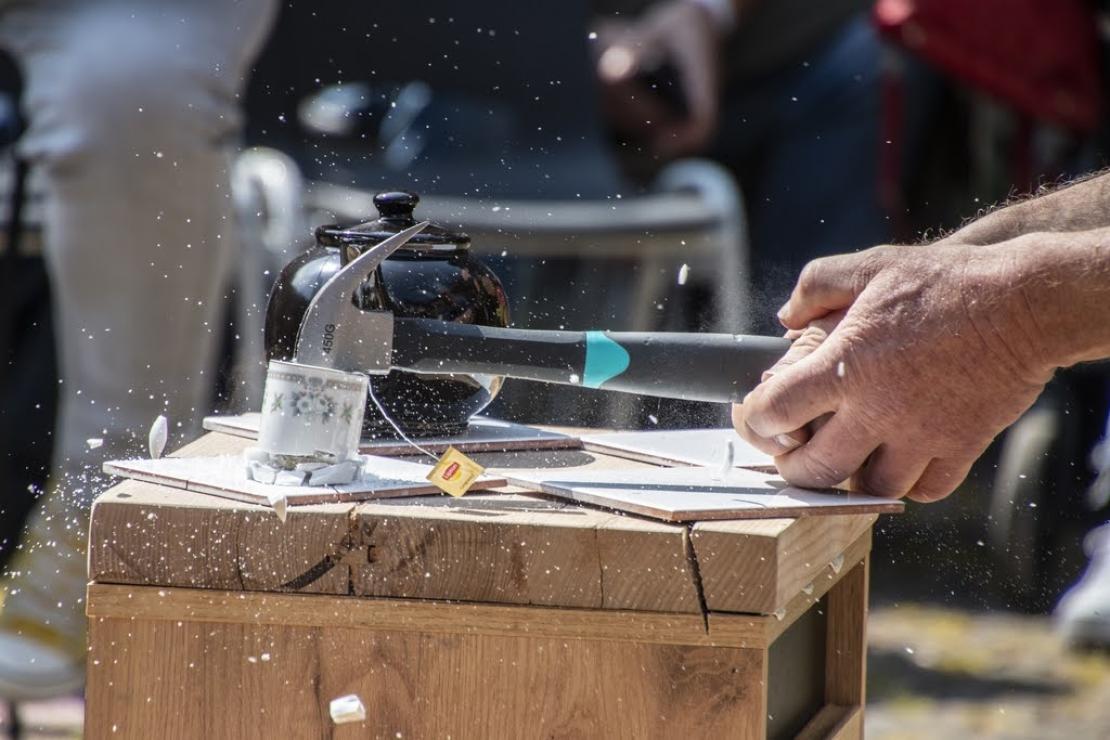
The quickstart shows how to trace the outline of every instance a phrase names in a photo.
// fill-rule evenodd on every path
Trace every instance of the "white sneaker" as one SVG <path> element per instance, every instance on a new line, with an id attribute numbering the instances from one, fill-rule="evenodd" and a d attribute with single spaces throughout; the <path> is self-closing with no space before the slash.
<path id="1" fill-rule="evenodd" d="M 1110 522 L 1090 531 L 1084 541 L 1084 548 L 1090 559 L 1088 566 L 1078 582 L 1065 593 L 1054 611 L 1054 617 L 1058 630 L 1070 645 L 1088 647 L 1110 647 Z"/>
<path id="2" fill-rule="evenodd" d="M 80 689 L 84 684 L 84 667 L 77 664 L 64 652 L 40 642 L 0 630 L 0 698 L 12 701 L 25 701 L 47 699 L 70 694 Z"/>

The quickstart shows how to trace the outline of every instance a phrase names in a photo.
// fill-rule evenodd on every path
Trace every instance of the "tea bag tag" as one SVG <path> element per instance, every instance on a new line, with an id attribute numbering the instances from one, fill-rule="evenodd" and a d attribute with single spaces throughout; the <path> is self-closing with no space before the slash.
<path id="1" fill-rule="evenodd" d="M 457 497 L 464 495 L 481 475 L 485 472 L 485 468 L 466 456 L 451 445 L 443 454 L 427 477 L 430 482 L 449 495 Z"/>

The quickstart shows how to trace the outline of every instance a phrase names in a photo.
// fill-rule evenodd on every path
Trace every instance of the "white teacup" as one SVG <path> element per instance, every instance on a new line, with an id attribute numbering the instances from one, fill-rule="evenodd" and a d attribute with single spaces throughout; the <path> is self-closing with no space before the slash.
<path id="1" fill-rule="evenodd" d="M 320 367 L 275 360 L 269 363 L 264 391 L 258 447 L 269 455 L 272 463 L 279 467 L 291 468 L 305 462 L 336 463 L 355 458 L 359 452 L 359 442 L 368 390 L 369 376 Z"/>

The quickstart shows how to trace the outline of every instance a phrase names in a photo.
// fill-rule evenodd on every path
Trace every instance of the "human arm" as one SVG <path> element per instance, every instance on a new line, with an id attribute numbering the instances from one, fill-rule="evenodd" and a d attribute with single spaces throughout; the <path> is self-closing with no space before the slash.
<path id="1" fill-rule="evenodd" d="M 949 495 L 993 438 L 1029 407 L 1057 368 L 1110 355 L 1110 228 L 1082 232 L 1029 234 L 987 247 L 949 242 L 920 247 L 879 247 L 855 254 L 819 259 L 807 266 L 779 318 L 794 331 L 825 331 L 800 359 L 779 368 L 734 410 L 738 432 L 754 445 L 774 456 L 782 476 L 796 485 L 822 487 L 850 479 L 851 487 L 868 493 L 930 501 Z"/>
<path id="2" fill-rule="evenodd" d="M 940 240 L 938 243 L 960 243 L 974 245 L 996 244 L 1032 232 L 1052 232 L 1085 231 L 1110 226 L 1110 171 L 1077 180 L 1046 194 L 1016 202 L 990 211 Z"/>

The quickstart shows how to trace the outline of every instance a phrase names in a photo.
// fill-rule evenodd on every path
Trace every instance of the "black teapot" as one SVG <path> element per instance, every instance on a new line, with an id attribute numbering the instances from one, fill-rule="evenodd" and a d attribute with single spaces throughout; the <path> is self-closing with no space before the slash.
<path id="1" fill-rule="evenodd" d="M 398 317 L 427 318 L 469 324 L 503 327 L 509 324 L 508 300 L 497 276 L 470 253 L 470 237 L 432 224 L 381 264 L 373 279 L 364 283 L 355 299 L 362 308 L 391 310 Z M 380 215 L 377 220 L 351 227 L 332 225 L 320 226 L 315 233 L 317 244 L 285 265 L 270 293 L 265 324 L 265 346 L 268 360 L 291 360 L 300 323 L 313 296 L 332 275 L 366 249 L 414 224 L 413 212 L 420 198 L 411 192 L 387 192 L 376 195 L 373 201 Z M 456 435 L 465 429 L 471 416 L 485 408 L 498 394 L 503 378 L 483 375 L 429 375 L 393 371 L 387 375 L 370 377 L 373 394 L 404 433 L 416 436 Z M 368 399 L 363 430 L 368 436 L 396 436 L 393 428 L 384 418 L 373 401 Z"/>

